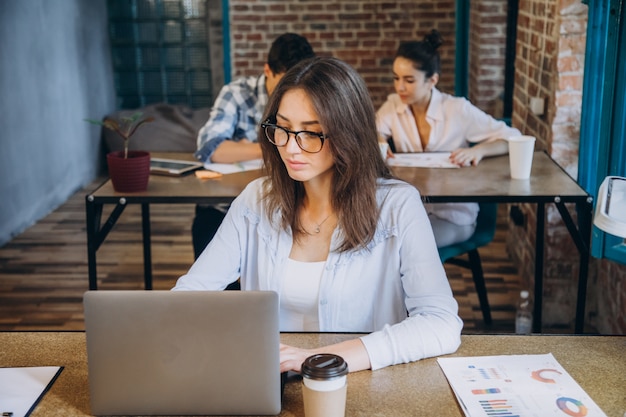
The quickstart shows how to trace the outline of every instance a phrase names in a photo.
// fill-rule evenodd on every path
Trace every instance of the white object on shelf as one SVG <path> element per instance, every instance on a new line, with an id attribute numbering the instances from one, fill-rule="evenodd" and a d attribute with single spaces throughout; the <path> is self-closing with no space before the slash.
<path id="1" fill-rule="evenodd" d="M 605 232 L 619 237 L 626 238 L 626 178 L 617 176 L 608 176 L 603 181 L 599 189 L 594 220 L 594 224 L 599 228 Z"/>

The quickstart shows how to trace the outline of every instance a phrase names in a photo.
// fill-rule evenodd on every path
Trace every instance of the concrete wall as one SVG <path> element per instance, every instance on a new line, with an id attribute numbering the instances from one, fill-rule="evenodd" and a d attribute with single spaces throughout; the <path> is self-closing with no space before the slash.
<path id="1" fill-rule="evenodd" d="M 101 169 L 100 141 L 99 128 L 84 122 L 83 118 L 100 118 L 115 109 L 114 87 L 106 25 L 107 15 L 105 0 L 1 0 L 0 5 L 0 196 L 0 246 L 5 243 L 67 200 L 73 193 L 93 180 Z"/>

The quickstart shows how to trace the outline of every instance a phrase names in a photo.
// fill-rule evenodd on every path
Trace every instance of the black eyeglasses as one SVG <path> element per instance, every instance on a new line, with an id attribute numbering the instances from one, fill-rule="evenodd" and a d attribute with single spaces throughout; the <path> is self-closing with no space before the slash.
<path id="1" fill-rule="evenodd" d="M 293 134 L 297 144 L 303 151 L 310 153 L 316 153 L 320 152 L 323 146 L 325 138 L 325 134 L 321 133 L 308 131 L 292 131 L 277 125 L 266 122 L 261 124 L 267 138 L 271 143 L 278 147 L 282 147 L 287 145 L 290 135 Z"/>

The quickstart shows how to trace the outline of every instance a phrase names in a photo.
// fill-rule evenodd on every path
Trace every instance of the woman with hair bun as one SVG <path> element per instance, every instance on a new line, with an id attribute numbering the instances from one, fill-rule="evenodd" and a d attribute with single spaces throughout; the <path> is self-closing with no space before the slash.
<path id="1" fill-rule="evenodd" d="M 393 62 L 393 74 L 395 93 L 390 95 L 377 113 L 377 127 L 380 141 L 391 141 L 396 152 L 451 152 L 450 161 L 462 167 L 476 165 L 485 157 L 509 153 L 506 138 L 519 135 L 519 131 L 492 117 L 470 103 L 467 99 L 446 94 L 436 88 L 441 71 L 440 57 L 438 49 L 443 42 L 438 30 L 433 30 L 420 41 L 401 42 Z M 477 203 L 439 203 L 426 205 L 437 245 L 441 247 L 467 240 L 474 232 L 479 208 Z"/>

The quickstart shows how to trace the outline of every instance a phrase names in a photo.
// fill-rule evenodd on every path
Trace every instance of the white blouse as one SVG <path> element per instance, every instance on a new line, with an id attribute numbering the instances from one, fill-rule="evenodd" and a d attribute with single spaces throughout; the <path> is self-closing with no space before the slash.
<path id="1" fill-rule="evenodd" d="M 319 301 L 319 289 L 324 267 L 326 262 L 303 262 L 287 258 L 283 273 L 280 297 L 280 331 L 319 331 L 318 305 Z"/>
<path id="2" fill-rule="evenodd" d="M 396 152 L 403 153 L 453 151 L 460 148 L 468 148 L 470 144 L 517 136 L 521 134 L 517 129 L 510 127 L 503 122 L 495 119 L 470 103 L 467 99 L 450 95 L 433 88 L 431 100 L 426 115 L 426 119 L 431 128 L 429 140 L 425 150 L 422 146 L 416 122 L 409 106 L 403 103 L 397 94 L 391 94 L 378 111 L 376 116 L 377 128 L 381 142 L 392 138 Z M 475 203 L 438 203 L 426 205 L 427 212 L 457 225 L 472 225 L 476 220 L 479 206 Z"/>
<path id="3" fill-rule="evenodd" d="M 407 183 L 396 180 L 378 179 L 377 200 L 380 210 L 379 221 L 373 239 L 366 247 L 347 252 L 334 251 L 341 240 L 342 229 L 338 226 L 331 240 L 331 249 L 320 277 L 318 303 L 319 330 L 323 332 L 361 332 L 370 333 L 360 338 L 369 354 L 372 369 L 378 369 L 386 366 L 454 352 L 459 347 L 462 322 L 458 316 L 458 306 L 454 298 L 438 253 L 430 224 L 417 189 Z M 242 290 L 270 290 L 282 294 L 284 272 L 293 243 L 292 230 L 280 228 L 280 212 L 268 214 L 263 199 L 264 179 L 260 178 L 251 182 L 233 203 L 215 236 L 187 273 L 178 280 L 173 290 L 221 290 L 240 277 Z"/>

